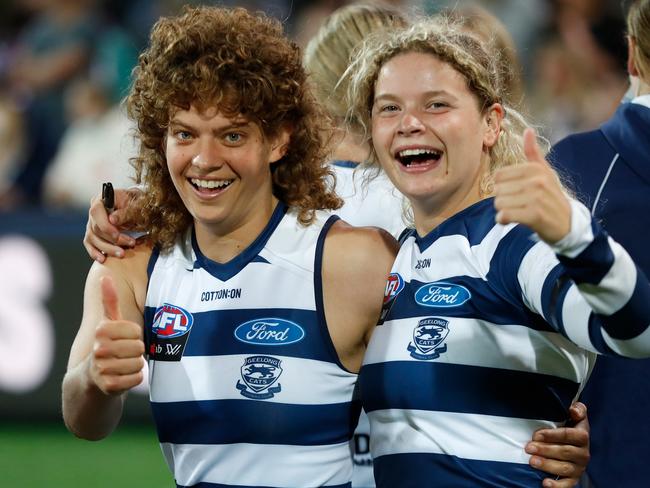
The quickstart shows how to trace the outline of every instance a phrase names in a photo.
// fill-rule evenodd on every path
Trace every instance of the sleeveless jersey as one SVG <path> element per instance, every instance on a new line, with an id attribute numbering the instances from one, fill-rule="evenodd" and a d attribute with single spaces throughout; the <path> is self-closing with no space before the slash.
<path id="1" fill-rule="evenodd" d="M 350 487 L 352 468 L 349 442 L 361 408 L 352 396 L 358 375 L 348 372 L 339 361 L 325 322 L 321 283 L 321 263 L 324 238 L 335 218 L 319 213 L 316 222 L 306 228 L 298 223 L 296 214 L 279 203 L 267 227 L 247 249 L 225 265 L 210 260 L 202 254 L 191 231 L 168 254 L 152 255 L 145 313 L 145 337 L 149 358 L 151 407 L 163 453 L 179 487 Z"/>
<path id="2" fill-rule="evenodd" d="M 567 409 L 583 388 L 593 364 L 594 354 L 585 350 L 616 353 L 618 346 L 644 329 L 616 331 L 607 317 L 616 312 L 627 314 L 627 307 L 644 310 L 635 267 L 626 254 L 590 221 L 587 209 L 574 202 L 573 225 L 582 219 L 586 235 L 576 239 L 572 226 L 570 256 L 557 254 L 522 225 L 496 225 L 492 198 L 466 208 L 421 239 L 412 229 L 402 236 L 402 244 L 388 282 L 382 319 L 372 336 L 360 374 L 363 406 L 370 418 L 372 451 L 378 488 L 435 487 L 537 487 L 547 475 L 530 467 L 524 447 L 536 429 L 560 427 L 567 418 Z M 635 321 L 646 327 L 639 340 L 650 347 L 647 326 L 649 320 Z M 610 292 L 615 286 L 624 293 Z"/>

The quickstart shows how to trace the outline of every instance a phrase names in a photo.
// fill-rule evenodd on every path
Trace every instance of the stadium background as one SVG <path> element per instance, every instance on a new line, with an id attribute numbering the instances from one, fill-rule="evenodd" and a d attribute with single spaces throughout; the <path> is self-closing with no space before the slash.
<path id="1" fill-rule="evenodd" d="M 13 199 L 12 183 L 21 170 L 21 157 L 35 140 L 21 119 L 26 95 L 17 96 L 11 82 L 12 63 L 25 31 L 35 27 L 39 14 L 63 4 L 81 4 L 106 35 L 89 62 L 68 80 L 59 81 L 56 90 L 64 93 L 73 89 L 73 80 L 82 76 L 89 86 L 115 106 L 128 86 L 128 76 L 138 51 L 143 47 L 150 25 L 161 15 L 177 12 L 183 2 L 172 0 L 3 0 L 0 4 L 0 234 L 0 485 L 20 488 L 43 487 L 154 487 L 173 486 L 173 481 L 163 461 L 152 425 L 145 391 L 130 394 L 121 426 L 107 439 L 96 443 L 78 440 L 63 427 L 60 411 L 60 388 L 68 352 L 81 317 L 81 300 L 86 273 L 91 263 L 80 243 L 85 229 L 87 196 L 97 192 L 103 179 L 119 180 L 118 176 L 100 172 L 85 178 L 82 165 L 63 177 L 63 189 L 48 178 L 41 193 Z M 500 18 L 512 34 L 519 54 L 527 95 L 523 102 L 552 143 L 571 132 L 593 128 L 611 115 L 628 86 L 624 69 L 622 6 L 621 0 L 488 0 L 477 3 Z M 304 45 L 328 13 L 349 2 L 340 0 L 302 1 L 269 0 L 265 1 L 220 2 L 265 10 L 284 20 L 288 34 Z M 399 7 L 430 14 L 449 4 L 473 3 L 458 1 L 390 1 Z M 72 129 L 76 122 L 69 111 L 54 122 Z M 103 50 L 107 45 L 117 49 L 107 55 Z M 98 164 L 110 164 L 105 154 Z M 107 148 L 115 158 L 115 147 Z"/>

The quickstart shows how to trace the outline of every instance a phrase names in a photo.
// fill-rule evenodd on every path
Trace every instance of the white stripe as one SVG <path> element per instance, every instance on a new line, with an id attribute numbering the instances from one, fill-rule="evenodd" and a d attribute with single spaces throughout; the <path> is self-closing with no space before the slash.
<path id="1" fill-rule="evenodd" d="M 524 445 L 531 440 L 534 431 L 539 428 L 553 428 L 560 425 L 547 421 L 511 418 L 483 415 L 432 411 L 391 409 L 374 411 L 368 414 L 371 427 L 371 449 L 374 458 L 385 455 L 405 453 L 434 453 L 451 455 L 466 459 L 506 462 L 527 464 L 530 456 L 524 452 Z"/>
<path id="2" fill-rule="evenodd" d="M 593 345 L 589 336 L 589 330 L 588 328 L 589 320 L 592 310 L 580 293 L 577 287 L 573 284 L 569 289 L 562 304 L 562 319 L 567 337 L 574 343 L 590 351 L 598 352 Z"/>
<path id="3" fill-rule="evenodd" d="M 183 357 L 180 362 L 150 361 L 151 400 L 155 402 L 199 401 L 204 400 L 239 399 L 245 398 L 236 387 L 238 381 L 243 382 L 241 368 L 247 358 L 254 355 L 247 355 L 213 356 L 197 356 Z M 349 402 L 352 398 L 352 392 L 358 375 L 342 370 L 337 364 L 299 358 L 271 355 L 281 361 L 282 371 L 274 386 L 281 385 L 281 391 L 263 401 L 296 404 L 329 404 Z M 307 396 L 304 391 L 310 391 Z"/>
<path id="4" fill-rule="evenodd" d="M 602 331 L 604 340 L 609 347 L 619 354 L 631 358 L 645 358 L 649 357 L 650 345 L 650 325 L 639 336 L 626 340 L 613 339 L 605 330 Z"/>
<path id="5" fill-rule="evenodd" d="M 260 308 L 285 308 L 309 310 L 315 310 L 313 274 L 281 261 L 271 266 L 265 263 L 250 263 L 239 274 L 236 279 L 229 282 L 222 282 L 203 269 L 199 269 L 189 272 L 180 269 L 173 271 L 157 266 L 151 278 L 146 300 L 147 307 L 165 302 L 180 306 L 192 313 L 207 312 L 217 310 L 230 310 Z M 241 290 L 241 295 L 237 298 L 211 299 L 204 294 L 212 292 L 223 293 L 223 290 Z M 174 281 L 169 279 L 170 273 L 175 277 Z M 283 290 L 279 294 L 276 290 Z"/>
<path id="6" fill-rule="evenodd" d="M 619 156 L 618 152 L 612 160 L 610 164 L 603 180 L 600 186 L 598 191 L 591 209 L 591 214 L 595 216 L 595 211 L 603 190 L 607 182 L 613 168 Z"/>
<path id="7" fill-rule="evenodd" d="M 589 304 L 595 312 L 605 315 L 610 315 L 620 310 L 629 301 L 635 290 L 637 275 L 637 269 L 632 259 L 622 247 L 622 246 L 609 237 L 608 240 L 609 244 L 614 256 L 614 262 L 609 271 L 597 285 L 587 284 L 581 284 L 577 286 Z"/>
<path id="8" fill-rule="evenodd" d="M 167 460 L 168 464 L 177 467 L 175 474 L 177 484 L 190 486 L 200 482 L 204 482 L 231 485 L 258 486 L 268 486 L 288 488 L 303 487 L 317 487 L 344 484 L 350 481 L 352 474 L 351 452 L 349 442 L 339 444 L 322 446 L 297 446 L 240 444 L 218 445 L 181 445 L 161 444 L 163 452 L 174 457 Z"/>
<path id="9" fill-rule="evenodd" d="M 441 237 L 434 242 L 422 253 L 417 253 L 417 245 L 404 243 L 398 259 L 404 256 L 403 249 L 408 245 L 414 252 L 407 259 L 415 264 L 414 258 L 431 257 L 433 262 L 429 268 L 418 270 L 412 269 L 412 278 L 422 281 L 431 282 L 455 276 L 466 276 L 485 279 L 489 271 L 490 262 L 500 242 L 515 226 L 514 224 L 509 226 L 495 225 L 478 245 L 471 246 L 466 236 L 455 234 Z M 392 269 L 405 269 L 396 263 Z"/>
<path id="10" fill-rule="evenodd" d="M 496 325 L 490 322 L 463 318 L 449 318 L 449 333 L 443 343 L 447 344 L 447 351 L 434 361 L 438 362 L 496 368 L 551 375 L 580 383 L 586 379 L 585 375 L 589 368 L 590 355 L 570 342 L 559 333 L 538 331 L 519 325 Z M 381 326 L 376 327 L 364 359 L 364 365 L 394 361 L 421 361 L 411 357 L 407 348 L 413 340 L 413 331 L 417 324 L 417 319 L 401 319 L 388 322 Z"/>
<path id="11" fill-rule="evenodd" d="M 517 278 L 522 291 L 522 300 L 530 310 L 540 315 L 544 316 L 542 301 L 542 293 L 546 278 L 553 268 L 559 264 L 559 261 L 548 245 L 541 241 L 530 248 L 523 258 L 518 269 Z"/>
<path id="12" fill-rule="evenodd" d="M 588 247 L 593 241 L 594 237 L 592 227 L 592 218 L 588 209 L 581 203 L 573 198 L 569 200 L 571 208 L 571 220 L 569 233 L 559 241 L 549 246 L 554 253 L 563 255 L 572 258 L 576 257 Z"/>

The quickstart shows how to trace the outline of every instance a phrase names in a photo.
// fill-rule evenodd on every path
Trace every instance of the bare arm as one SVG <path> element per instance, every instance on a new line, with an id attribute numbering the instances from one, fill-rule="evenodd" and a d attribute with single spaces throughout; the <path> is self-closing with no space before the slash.
<path id="1" fill-rule="evenodd" d="M 337 222 L 331 229 L 325 241 L 323 261 L 323 288 L 325 311 L 330 333 L 341 362 L 350 371 L 359 371 L 367 343 L 380 315 L 387 278 L 394 260 L 398 247 L 394 238 L 385 231 L 377 228 L 354 228 L 343 222 Z"/>
<path id="2" fill-rule="evenodd" d="M 141 246 L 130 253 L 124 261 L 111 260 L 105 265 L 94 264 L 89 273 L 84 293 L 84 306 L 82 322 L 71 349 L 67 370 L 62 387 L 62 404 L 64 421 L 69 430 L 79 437 L 94 440 L 101 439 L 113 431 L 121 417 L 123 402 L 127 391 L 142 381 L 144 343 L 142 337 L 144 295 L 146 287 L 146 263 L 150 250 Z"/>

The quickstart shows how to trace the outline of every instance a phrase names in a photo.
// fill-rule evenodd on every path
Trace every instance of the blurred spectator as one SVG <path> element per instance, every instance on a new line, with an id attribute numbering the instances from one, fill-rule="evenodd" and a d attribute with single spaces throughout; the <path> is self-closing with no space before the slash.
<path id="1" fill-rule="evenodd" d="M 137 155 L 137 147 L 131 132 L 132 125 L 121 106 L 111 104 L 110 95 L 102 86 L 89 80 L 79 80 L 69 88 L 66 94 L 66 108 L 71 123 L 63 138 L 58 152 L 48 169 L 45 180 L 45 197 L 48 204 L 56 206 L 69 206 L 85 211 L 88 207 L 91 199 L 99 190 L 103 181 L 111 181 L 119 187 L 126 187 L 133 184 L 132 176 L 133 172 L 128 160 Z"/>
<path id="2" fill-rule="evenodd" d="M 0 96 L 0 148 L 3 148 L 0 152 L 0 193 L 8 189 L 12 178 L 12 172 L 15 168 L 16 162 L 21 152 L 23 142 L 22 121 L 16 107 L 9 98 Z"/>
<path id="3" fill-rule="evenodd" d="M 11 188 L 0 195 L 0 208 L 11 208 L 23 203 L 34 204 L 40 201 L 42 181 L 47 165 L 55 153 L 65 127 L 63 103 L 63 93 L 65 88 L 73 79 L 84 71 L 91 56 L 94 34 L 98 28 L 93 8 L 95 0 L 21 0 L 21 5 L 34 15 L 19 33 L 6 68 L 5 78 L 11 92 L 21 106 L 25 122 L 26 144 L 23 164 Z"/>

